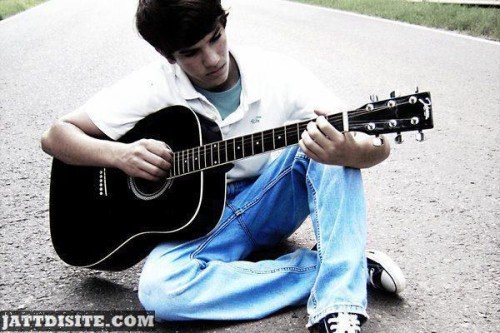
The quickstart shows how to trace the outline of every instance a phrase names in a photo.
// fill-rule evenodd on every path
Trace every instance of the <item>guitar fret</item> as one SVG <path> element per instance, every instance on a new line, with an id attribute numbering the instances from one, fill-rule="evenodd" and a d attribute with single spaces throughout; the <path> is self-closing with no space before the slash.
<path id="1" fill-rule="evenodd" d="M 175 159 L 176 154 L 174 152 L 172 155 L 172 166 L 170 170 L 170 176 L 175 176 L 176 174 L 176 157 Z"/>
<path id="2" fill-rule="evenodd" d="M 263 131 L 262 133 L 261 131 L 262 147 L 262 152 L 265 152 L 266 150 L 266 144 L 265 131 Z"/>
<path id="3" fill-rule="evenodd" d="M 207 166 L 207 162 L 206 157 L 207 156 L 206 149 L 206 145 L 204 145 L 204 168 L 208 167 Z"/>
<path id="4" fill-rule="evenodd" d="M 251 142 L 252 156 L 255 155 L 254 150 L 254 137 L 252 133 L 251 138 Z"/>
<path id="5" fill-rule="evenodd" d="M 192 148 L 192 153 L 191 157 L 192 161 L 192 171 L 196 171 L 195 160 L 195 148 Z"/>
<path id="6" fill-rule="evenodd" d="M 286 125 L 284 128 L 284 134 L 285 146 L 287 146 L 287 138 Z"/>
<path id="7" fill-rule="evenodd" d="M 218 158 L 217 159 L 217 163 L 220 163 L 220 151 L 219 147 L 220 149 L 220 145 L 219 143 L 215 144 L 217 145 L 217 154 Z"/>
<path id="8" fill-rule="evenodd" d="M 210 143 L 208 146 L 210 149 L 209 157 L 210 159 L 207 167 L 209 167 L 213 165 L 213 151 L 212 146 Z"/>
<path id="9" fill-rule="evenodd" d="M 181 173 L 181 166 L 182 160 L 180 154 L 180 152 L 178 152 L 177 155 L 177 172 L 179 176 Z"/>
<path id="10" fill-rule="evenodd" d="M 224 148 L 225 152 L 225 156 L 226 160 L 224 161 L 228 162 L 228 151 L 227 147 L 228 143 L 227 141 L 225 144 L 225 150 Z"/>
<path id="11" fill-rule="evenodd" d="M 184 151 L 181 151 L 182 157 L 182 171 L 184 174 L 184 165 L 185 167 L 184 158 Z"/>
<path id="12" fill-rule="evenodd" d="M 272 129 L 272 133 L 273 145 L 273 150 L 276 149 L 275 138 L 275 131 L 276 130 Z"/>
<path id="13" fill-rule="evenodd" d="M 234 158 L 235 160 L 237 159 L 236 156 L 236 138 L 234 138 L 233 141 Z"/>
<path id="14" fill-rule="evenodd" d="M 201 170 L 201 166 L 200 155 L 200 147 L 197 147 L 198 153 L 198 158 L 197 156 L 198 162 L 198 170 Z"/>
<path id="15" fill-rule="evenodd" d="M 210 159 L 209 166 L 213 166 L 214 165 L 213 150 L 213 145 L 211 144 L 209 145 L 210 149 Z"/>
<path id="16" fill-rule="evenodd" d="M 187 155 L 188 155 L 187 157 L 188 171 L 189 172 L 193 171 L 193 164 L 192 160 L 191 151 L 190 149 L 187 150 Z"/>

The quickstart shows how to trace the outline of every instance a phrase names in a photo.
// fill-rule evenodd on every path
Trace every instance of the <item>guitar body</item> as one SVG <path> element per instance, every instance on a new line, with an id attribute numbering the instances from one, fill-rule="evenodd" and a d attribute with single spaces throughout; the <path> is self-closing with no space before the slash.
<path id="1" fill-rule="evenodd" d="M 54 158 L 52 168 L 50 194 L 50 225 L 52 241 L 56 251 L 62 260 L 71 265 L 104 270 L 121 270 L 131 267 L 145 257 L 159 242 L 171 239 L 192 239 L 207 234 L 216 224 L 220 218 L 225 204 L 226 176 L 228 166 L 213 168 L 158 182 L 151 182 L 130 177 L 118 169 L 74 166 L 68 165 Z M 123 136 L 119 141 L 129 143 L 144 138 L 160 140 L 166 143 L 173 151 L 177 151 L 204 144 L 221 140 L 220 128 L 212 121 L 182 106 L 174 106 L 159 111 L 138 122 L 135 127 Z"/>

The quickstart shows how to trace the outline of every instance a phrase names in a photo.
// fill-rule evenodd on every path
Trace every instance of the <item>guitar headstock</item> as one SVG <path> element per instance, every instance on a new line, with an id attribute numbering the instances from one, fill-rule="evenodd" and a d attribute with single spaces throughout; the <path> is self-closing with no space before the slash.
<path id="1" fill-rule="evenodd" d="M 417 137 L 417 141 L 423 141 L 424 138 L 422 130 L 433 128 L 432 105 L 431 97 L 429 92 L 424 92 L 420 93 L 416 93 L 396 98 L 392 92 L 390 99 L 379 101 L 372 96 L 372 102 L 366 104 L 355 110 L 348 113 L 349 123 L 349 130 L 363 132 L 370 135 L 377 135 L 387 133 L 399 133 L 396 137 L 396 143 L 402 143 L 401 132 L 414 131 L 418 131 Z"/>

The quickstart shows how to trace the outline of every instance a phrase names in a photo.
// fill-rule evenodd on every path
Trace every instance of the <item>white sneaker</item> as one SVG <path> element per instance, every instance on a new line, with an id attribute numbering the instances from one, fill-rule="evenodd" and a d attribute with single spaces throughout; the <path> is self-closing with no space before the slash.
<path id="1" fill-rule="evenodd" d="M 367 250 L 366 252 L 369 277 L 368 280 L 368 284 L 374 288 L 377 289 L 396 294 L 402 292 L 406 286 L 406 281 L 402 271 L 396 263 L 387 255 L 382 252 L 374 250 Z"/>
<path id="2" fill-rule="evenodd" d="M 329 314 L 323 318 L 316 324 L 309 328 L 310 333 L 361 333 L 361 316 L 353 313 L 341 312 Z"/>

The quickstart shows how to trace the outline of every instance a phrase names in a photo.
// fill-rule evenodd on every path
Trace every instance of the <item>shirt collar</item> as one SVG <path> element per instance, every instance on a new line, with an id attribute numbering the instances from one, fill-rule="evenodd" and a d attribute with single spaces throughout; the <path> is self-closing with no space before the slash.
<path id="1" fill-rule="evenodd" d="M 186 100 L 190 100 L 200 98 L 201 94 L 195 90 L 191 82 L 186 74 L 177 63 L 173 64 L 173 69 L 177 83 L 177 84 L 181 97 Z"/>
<path id="2" fill-rule="evenodd" d="M 242 102 L 248 105 L 260 100 L 261 96 L 261 92 L 260 90 L 261 84 L 259 84 L 258 77 L 259 77 L 258 72 L 259 68 L 251 63 L 252 59 L 252 55 L 250 50 L 245 50 L 238 48 L 232 48 L 230 51 L 237 63 L 239 68 L 242 85 Z"/>

